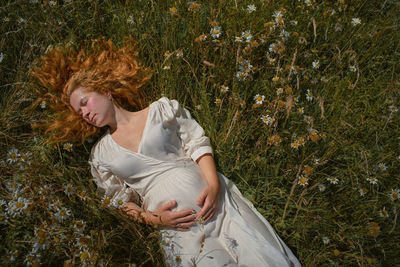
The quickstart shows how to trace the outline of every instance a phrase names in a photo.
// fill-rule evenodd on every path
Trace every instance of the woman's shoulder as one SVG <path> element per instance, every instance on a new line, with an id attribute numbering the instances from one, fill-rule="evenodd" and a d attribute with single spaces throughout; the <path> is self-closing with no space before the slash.
<path id="1" fill-rule="evenodd" d="M 171 99 L 165 96 L 164 96 L 159 99 L 156 101 L 152 103 L 158 106 L 157 107 L 162 115 L 169 117 L 175 117 L 180 109 L 180 105 L 178 101 L 175 99 Z"/>

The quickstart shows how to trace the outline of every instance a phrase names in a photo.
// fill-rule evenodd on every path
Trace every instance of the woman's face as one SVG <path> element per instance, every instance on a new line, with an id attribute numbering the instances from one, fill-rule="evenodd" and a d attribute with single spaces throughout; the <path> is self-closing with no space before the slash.
<path id="1" fill-rule="evenodd" d="M 83 119 L 88 123 L 93 125 L 97 127 L 102 127 L 108 125 L 111 121 L 114 110 L 114 106 L 110 98 L 110 95 L 105 95 L 94 92 L 86 91 L 83 87 L 79 87 L 73 91 L 70 96 L 70 104 L 75 111 L 82 116 Z"/>

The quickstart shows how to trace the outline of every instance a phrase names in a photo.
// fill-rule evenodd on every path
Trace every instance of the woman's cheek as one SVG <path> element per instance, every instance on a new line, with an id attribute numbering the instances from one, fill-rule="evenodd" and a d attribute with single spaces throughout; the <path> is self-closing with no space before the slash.
<path id="1" fill-rule="evenodd" d="M 89 100 L 86 104 L 86 108 L 87 107 L 89 111 L 93 111 L 92 110 L 95 105 L 94 106 L 94 101 L 93 100 Z"/>

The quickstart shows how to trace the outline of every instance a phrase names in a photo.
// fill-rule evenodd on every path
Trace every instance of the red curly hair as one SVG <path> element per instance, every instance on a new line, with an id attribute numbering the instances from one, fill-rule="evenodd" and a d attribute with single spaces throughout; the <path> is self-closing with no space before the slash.
<path id="1" fill-rule="evenodd" d="M 137 59 L 136 43 L 131 36 L 124 38 L 123 47 L 119 49 L 115 48 L 111 40 L 105 41 L 104 37 L 92 40 L 91 45 L 92 51 L 88 54 L 83 46 L 78 52 L 73 46 L 53 47 L 47 54 L 40 57 L 41 66 L 34 66 L 29 74 L 39 82 L 39 86 L 30 87 L 40 96 L 31 107 L 35 107 L 44 100 L 54 113 L 41 124 L 33 124 L 32 128 L 46 128 L 45 133 L 50 135 L 45 143 L 74 142 L 80 141 L 82 144 L 87 137 L 97 134 L 100 129 L 87 123 L 74 111 L 69 102 L 70 94 L 77 88 L 81 86 L 88 90 L 104 94 L 109 91 L 118 106 L 126 102 L 134 108 L 142 108 L 145 103 L 145 94 L 141 88 L 143 84 L 151 78 L 153 72 L 148 68 L 142 68 Z"/>

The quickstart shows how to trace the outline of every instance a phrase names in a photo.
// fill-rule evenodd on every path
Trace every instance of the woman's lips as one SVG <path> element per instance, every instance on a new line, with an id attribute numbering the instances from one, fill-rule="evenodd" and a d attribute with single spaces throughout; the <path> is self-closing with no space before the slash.
<path id="1" fill-rule="evenodd" d="M 91 121 L 92 123 L 95 122 L 95 118 L 96 114 L 92 117 Z"/>

